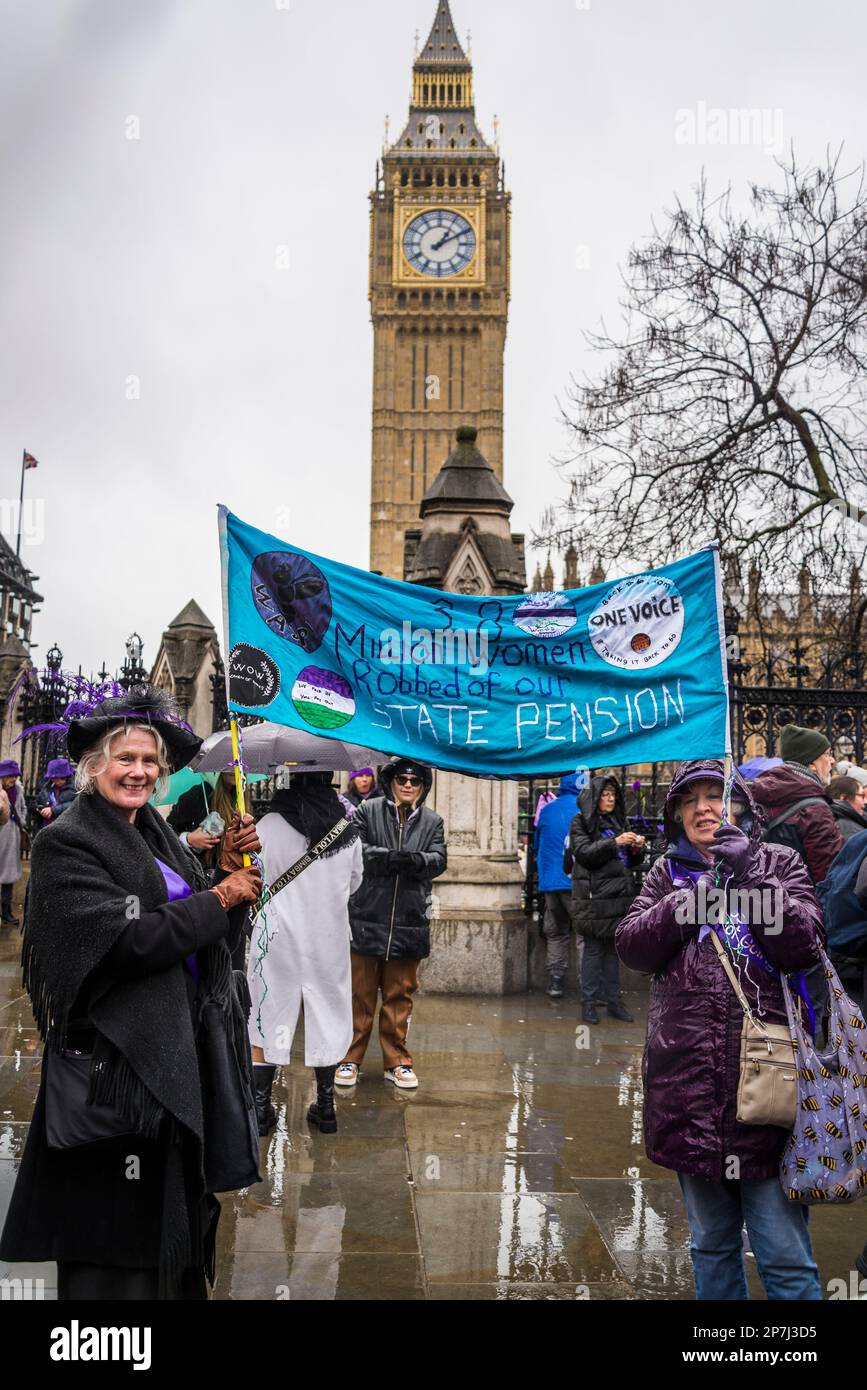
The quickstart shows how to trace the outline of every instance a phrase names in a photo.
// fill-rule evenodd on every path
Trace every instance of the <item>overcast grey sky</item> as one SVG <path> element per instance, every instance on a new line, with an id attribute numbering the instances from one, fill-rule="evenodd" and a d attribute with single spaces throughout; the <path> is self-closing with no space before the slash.
<path id="1" fill-rule="evenodd" d="M 26 487 L 41 508 L 24 515 L 33 539 L 21 550 L 46 600 L 35 625 L 36 663 L 56 640 L 70 665 L 118 664 L 127 632 L 137 627 L 151 663 L 163 628 L 193 595 L 220 628 L 216 501 L 224 501 L 245 520 L 316 552 L 367 566 L 370 449 L 371 339 L 367 299 L 368 200 L 387 111 L 395 137 L 407 113 L 415 28 L 426 38 L 437 5 L 431 0 L 1 0 L 0 64 L 2 373 L 0 377 L 0 498 L 17 498 L 22 447 L 40 460 Z M 488 136 L 496 111 L 513 205 L 512 300 L 506 364 L 506 484 L 516 502 L 514 525 L 528 531 L 559 490 L 550 459 L 565 446 L 556 406 L 570 375 L 588 366 L 581 330 L 616 323 L 620 264 L 676 191 L 686 197 L 704 165 L 714 188 L 773 176 L 773 156 L 728 125 L 729 144 L 683 143 L 683 111 L 704 111 L 759 108 L 771 141 L 793 142 L 804 161 L 843 141 L 853 166 L 867 151 L 862 78 L 867 29 L 863 0 L 578 0 L 452 0 L 457 30 L 471 29 L 478 117 Z"/>

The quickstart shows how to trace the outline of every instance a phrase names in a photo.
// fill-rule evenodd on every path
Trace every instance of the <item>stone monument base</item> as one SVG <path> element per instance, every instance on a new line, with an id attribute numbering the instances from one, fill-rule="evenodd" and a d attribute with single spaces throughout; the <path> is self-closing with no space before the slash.
<path id="1" fill-rule="evenodd" d="M 427 993 L 489 995 L 506 995 L 524 991 L 528 984 L 528 921 L 521 910 L 475 910 L 471 916 L 439 916 L 431 923 L 431 954 L 420 966 L 420 987 Z"/>

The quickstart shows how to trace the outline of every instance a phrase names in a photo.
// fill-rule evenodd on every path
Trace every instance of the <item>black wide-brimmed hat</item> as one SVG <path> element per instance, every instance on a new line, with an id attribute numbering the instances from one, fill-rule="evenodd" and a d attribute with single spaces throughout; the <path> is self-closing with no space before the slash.
<path id="1" fill-rule="evenodd" d="M 73 714 L 66 727 L 67 748 L 71 757 L 76 761 L 112 727 L 141 724 L 150 726 L 163 737 L 174 772 L 189 764 L 203 742 L 176 713 L 166 693 L 150 686 L 132 687 L 126 695 L 108 697 L 93 705 L 91 711 L 85 713 L 86 704 L 79 715 L 73 708 L 69 712 Z"/>

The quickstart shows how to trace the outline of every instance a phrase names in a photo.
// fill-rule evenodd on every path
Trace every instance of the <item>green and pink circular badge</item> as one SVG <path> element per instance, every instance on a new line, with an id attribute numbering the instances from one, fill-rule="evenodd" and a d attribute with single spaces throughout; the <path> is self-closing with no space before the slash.
<path id="1" fill-rule="evenodd" d="M 356 706 L 353 691 L 347 680 L 337 672 L 311 665 L 301 670 L 292 688 L 291 696 L 294 707 L 301 718 L 312 727 L 323 729 L 333 729 L 341 727 L 352 719 L 356 711 Z"/>

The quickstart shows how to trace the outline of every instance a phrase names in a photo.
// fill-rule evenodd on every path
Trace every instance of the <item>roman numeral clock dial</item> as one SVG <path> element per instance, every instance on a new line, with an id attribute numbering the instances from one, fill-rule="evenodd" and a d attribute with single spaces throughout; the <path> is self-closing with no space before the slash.
<path id="1" fill-rule="evenodd" d="M 472 227 L 465 217 L 454 211 L 446 209 L 431 209 L 419 214 L 407 225 L 403 238 L 403 251 L 408 262 L 416 271 L 434 278 L 446 278 L 468 267 L 476 252 L 476 237 Z"/>

